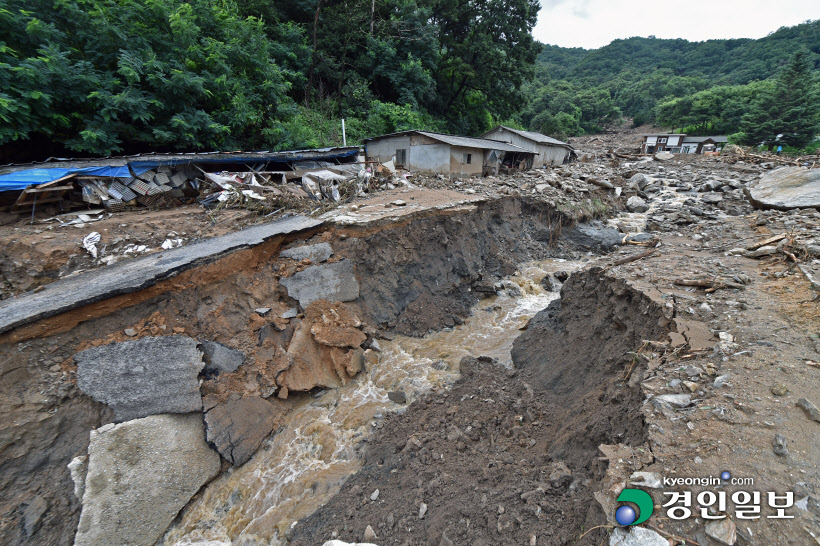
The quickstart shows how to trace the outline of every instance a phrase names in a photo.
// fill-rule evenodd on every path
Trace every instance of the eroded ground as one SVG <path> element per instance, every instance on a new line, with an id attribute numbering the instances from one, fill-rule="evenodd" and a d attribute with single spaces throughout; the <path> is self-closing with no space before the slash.
<path id="1" fill-rule="evenodd" d="M 7 420 L 0 433 L 3 502 L 0 535 L 6 543 L 72 544 L 81 509 L 66 464 L 87 451 L 90 431 L 115 420 L 111 410 L 77 389 L 76 353 L 92 347 L 154 336 L 179 335 L 220 342 L 245 356 L 239 369 L 208 372 L 201 376 L 208 435 L 231 419 L 243 435 L 210 441 L 222 456 L 222 474 L 192 499 L 164 538 L 165 543 L 319 544 L 332 538 L 388 544 L 602 544 L 614 531 L 614 498 L 636 470 L 654 477 L 703 477 L 723 472 L 754 479 L 753 489 L 765 494 L 760 520 L 723 519 L 720 528 L 694 517 L 679 523 L 663 517 L 663 493 L 686 488 L 645 486 L 659 507 L 646 526 L 673 544 L 811 544 L 820 534 L 819 423 L 797 401 L 820 404 L 820 306 L 807 278 L 819 270 L 820 211 L 763 212 L 752 209 L 742 190 L 767 169 L 741 161 L 679 156 L 665 162 L 609 155 L 618 138 L 605 135 L 584 140 L 587 161 L 519 175 L 457 180 L 417 177 L 406 185 L 345 204 L 320 217 L 324 224 L 217 257 L 146 288 L 120 290 L 108 299 L 13 328 L 0 338 L 3 384 L 0 401 Z M 78 228 L 19 224 L 3 226 L 5 297 L 33 289 L 85 269 L 117 268 L 87 254 L 78 242 L 91 228 L 103 235 L 100 247 L 119 261 L 134 260 L 126 245 L 139 243 L 156 252 L 165 238 L 182 238 L 183 247 L 261 220 L 245 211 L 226 211 L 214 219 L 196 207 L 122 214 Z M 291 280 L 348 264 L 358 288 L 341 303 L 301 300 Z M 528 325 L 488 318 L 490 329 L 475 328 L 470 321 L 559 286 L 562 298 L 534 317 Z M 765 492 L 794 492 L 793 519 L 769 520 Z M 282 476 L 293 476 L 291 456 L 325 471 L 280 495 Z M 547 281 L 521 275 L 522 263 L 549 258 L 577 260 L 549 268 Z M 332 254 L 312 260 L 281 254 L 306 245 L 330 244 Z M 493 334 L 515 340 L 510 361 L 481 358 L 477 346 L 498 359 Z M 374 379 L 371 373 L 397 353 L 406 359 L 402 374 Z M 316 427 L 290 426 L 288 419 L 304 409 L 317 412 Z M 396 345 L 396 334 L 417 336 L 420 345 Z M 270 434 L 252 434 L 261 410 Z M 442 343 L 441 358 L 420 357 L 432 348 Z M 750 246 L 783 235 L 761 250 Z M 364 394 L 345 406 L 347 392 Z M 324 495 L 318 510 L 310 492 Z M 434 331 L 454 332 L 445 342 Z"/>

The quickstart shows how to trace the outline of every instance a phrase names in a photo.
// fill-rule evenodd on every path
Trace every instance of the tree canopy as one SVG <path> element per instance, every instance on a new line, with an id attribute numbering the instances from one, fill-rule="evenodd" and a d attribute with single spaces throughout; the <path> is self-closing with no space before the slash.
<path id="1" fill-rule="evenodd" d="M 630 37 L 594 51 L 537 44 L 531 35 L 539 9 L 539 0 L 263 0 L 0 0 L 0 161 L 28 161 L 55 155 L 101 155 L 155 151 L 284 149 L 342 144 L 340 119 L 345 117 L 350 143 L 372 135 L 412 128 L 444 131 L 475 136 L 501 122 L 563 138 L 596 131 L 625 115 L 639 124 L 650 120 L 695 132 L 739 132 L 742 123 L 749 139 L 761 139 L 765 116 L 811 118 L 792 98 L 795 90 L 816 97 L 817 77 L 805 84 L 805 74 L 815 74 L 820 64 L 820 21 L 781 29 L 760 40 L 714 40 L 698 43 Z M 797 50 L 805 50 L 799 70 L 789 80 L 775 79 Z M 780 125 L 791 141 L 802 142 L 815 128 Z"/>

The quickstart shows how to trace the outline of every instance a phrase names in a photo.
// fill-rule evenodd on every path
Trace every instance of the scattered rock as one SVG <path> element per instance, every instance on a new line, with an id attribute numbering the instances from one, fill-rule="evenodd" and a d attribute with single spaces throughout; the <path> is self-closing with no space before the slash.
<path id="1" fill-rule="evenodd" d="M 215 373 L 231 373 L 236 371 L 244 362 L 246 357 L 242 352 L 217 342 L 204 340 L 197 347 L 202 351 L 205 364 L 204 368 L 206 372 Z"/>
<path id="2" fill-rule="evenodd" d="M 629 186 L 633 188 L 638 190 L 642 190 L 653 182 L 652 178 L 642 173 L 637 173 L 630 178 L 628 182 Z"/>
<path id="3" fill-rule="evenodd" d="M 371 542 L 378 539 L 378 537 L 371 526 L 369 525 L 368 525 L 365 530 L 363 537 L 363 539 L 367 542 Z"/>
<path id="4" fill-rule="evenodd" d="M 787 440 L 784 436 L 780 434 L 776 434 L 773 438 L 772 444 L 774 453 L 779 456 L 787 456 L 789 452 L 787 448 Z"/>
<path id="5" fill-rule="evenodd" d="M 225 401 L 219 403 L 215 395 L 206 396 L 203 401 L 205 412 L 204 416 L 207 440 L 232 466 L 240 466 L 249 460 L 259 447 L 264 439 L 280 424 L 285 410 L 258 396 L 243 397 L 236 392 Z"/>
<path id="6" fill-rule="evenodd" d="M 746 187 L 744 191 L 750 202 L 756 207 L 766 209 L 775 209 L 786 210 L 800 208 L 820 208 L 820 171 L 816 169 L 808 169 L 797 167 L 784 167 L 765 174 L 762 178 Z"/>
<path id="7" fill-rule="evenodd" d="M 311 303 L 320 299 L 326 299 L 333 302 L 346 302 L 356 300 L 359 296 L 359 285 L 354 273 L 353 263 L 347 259 L 343 261 L 308 267 L 304 270 L 296 273 L 292 277 L 281 279 L 280 283 L 287 289 L 289 296 L 299 301 L 300 305 L 305 308 Z"/>
<path id="8" fill-rule="evenodd" d="M 687 394 L 665 394 L 654 397 L 655 399 L 666 403 L 672 406 L 679 407 L 684 407 L 688 406 L 691 402 L 691 396 Z"/>
<path id="9" fill-rule="evenodd" d="M 551 292 L 559 292 L 561 288 L 561 283 L 552 275 L 546 275 L 542 280 L 540 284 L 546 291 Z"/>
<path id="10" fill-rule="evenodd" d="M 376 501 L 378 498 L 380 493 L 379 489 L 375 489 L 371 495 L 370 496 L 371 501 Z"/>
<path id="11" fill-rule="evenodd" d="M 705 193 L 701 195 L 701 200 L 706 203 L 712 204 L 716 204 L 724 200 L 723 195 L 713 192 L 708 192 L 710 193 Z"/>
<path id="12" fill-rule="evenodd" d="M 630 477 L 630 484 L 640 487 L 656 488 L 662 488 L 663 484 L 660 474 L 652 472 L 634 472 Z"/>
<path id="13" fill-rule="evenodd" d="M 263 317 L 270 313 L 271 309 L 266 307 L 264 308 L 256 308 L 255 311 L 257 314 Z"/>
<path id="14" fill-rule="evenodd" d="M 185 336 L 166 336 L 162 337 L 150 337 L 92 348 L 76 354 L 74 359 L 78 366 L 77 383 L 81 390 L 96 400 L 111 406 L 118 422 L 164 413 L 184 413 L 200 411 L 202 407 L 198 375 L 204 365 L 196 340 Z"/>
<path id="15" fill-rule="evenodd" d="M 296 318 L 298 315 L 298 309 L 294 307 L 289 309 L 284 312 L 281 316 L 282 319 L 289 319 Z"/>
<path id="16" fill-rule="evenodd" d="M 630 527 L 628 528 L 616 527 L 610 536 L 609 546 L 669 546 L 669 541 L 659 534 L 649 529 L 642 527 Z"/>
<path id="17" fill-rule="evenodd" d="M 770 388 L 771 393 L 775 396 L 781 397 L 787 395 L 789 391 L 788 387 L 784 384 L 778 384 Z"/>
<path id="18" fill-rule="evenodd" d="M 550 473 L 549 478 L 552 486 L 557 489 L 561 489 L 569 486 L 572 481 L 572 472 L 563 461 L 559 461 L 557 462 L 553 462 L 550 467 Z"/>
<path id="19" fill-rule="evenodd" d="M 129 337 L 134 337 L 137 335 L 137 331 L 135 329 L 131 328 L 128 328 L 124 330 L 124 334 Z"/>
<path id="20" fill-rule="evenodd" d="M 797 402 L 797 406 L 804 410 L 807 416 L 813 421 L 820 422 L 820 410 L 811 402 L 805 398 L 800 398 Z"/>
<path id="21" fill-rule="evenodd" d="M 317 264 L 325 261 L 333 255 L 333 251 L 331 245 L 326 242 L 316 244 L 300 246 L 287 249 L 280 252 L 280 257 L 290 258 L 297 261 L 301 261 L 307 258 L 312 263 Z"/>
<path id="22" fill-rule="evenodd" d="M 778 250 L 776 246 L 771 245 L 767 245 L 757 249 L 743 252 L 744 256 L 752 258 L 756 258 L 768 256 L 775 254 Z"/>
<path id="23" fill-rule="evenodd" d="M 705 531 L 708 536 L 723 544 L 731 546 L 734 545 L 737 539 L 737 531 L 735 523 L 728 517 L 724 518 L 724 519 L 711 521 L 705 525 Z"/>
<path id="24" fill-rule="evenodd" d="M 630 212 L 639 213 L 645 212 L 649 210 L 649 206 L 644 199 L 637 196 L 632 196 L 627 200 L 626 207 Z"/>
<path id="25" fill-rule="evenodd" d="M 91 432 L 87 475 L 81 516 L 74 544 L 78 546 L 107 546 L 112 544 L 153 545 L 162 535 L 179 512 L 202 486 L 218 474 L 220 467 L 220 457 L 205 443 L 202 416 L 197 413 L 185 415 L 155 415 L 117 425 L 109 424 Z"/>
<path id="26" fill-rule="evenodd" d="M 405 392 L 401 391 L 391 391 L 387 393 L 389 400 L 397 404 L 406 404 L 407 400 Z"/>
<path id="27" fill-rule="evenodd" d="M 426 503 L 422 502 L 419 507 L 418 518 L 422 520 L 425 516 L 427 512 L 428 507 Z"/>

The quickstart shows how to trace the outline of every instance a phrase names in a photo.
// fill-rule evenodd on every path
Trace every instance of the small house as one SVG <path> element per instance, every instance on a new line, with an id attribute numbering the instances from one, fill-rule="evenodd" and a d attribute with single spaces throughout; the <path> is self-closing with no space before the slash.
<path id="1" fill-rule="evenodd" d="M 496 172 L 503 166 L 513 169 L 527 169 L 531 167 L 534 155 L 532 151 L 507 143 L 481 138 L 464 137 L 417 130 L 411 130 L 365 139 L 365 154 L 368 161 L 377 161 L 383 163 L 393 162 L 396 167 L 422 173 L 456 175 L 484 175 Z"/>
<path id="2" fill-rule="evenodd" d="M 640 153 L 651 154 L 666 151 L 673 153 L 694 154 L 701 154 L 707 152 L 714 152 L 727 143 L 728 141 L 726 136 L 716 136 L 694 137 L 683 134 L 645 134 L 641 144 Z"/>
<path id="3" fill-rule="evenodd" d="M 687 135 L 683 134 L 644 134 L 641 146 L 640 153 L 651 154 L 666 151 L 674 153 L 680 153 L 682 139 Z"/>
<path id="4" fill-rule="evenodd" d="M 481 137 L 505 142 L 531 151 L 535 153 L 531 167 L 538 168 L 548 165 L 564 164 L 574 155 L 574 149 L 569 144 L 540 133 L 520 130 L 504 126 L 498 126 Z"/>
<path id="5" fill-rule="evenodd" d="M 729 142 L 726 136 L 714 136 L 694 137 L 686 136 L 683 140 L 680 153 L 689 154 L 700 154 L 721 151 L 719 150 Z"/>

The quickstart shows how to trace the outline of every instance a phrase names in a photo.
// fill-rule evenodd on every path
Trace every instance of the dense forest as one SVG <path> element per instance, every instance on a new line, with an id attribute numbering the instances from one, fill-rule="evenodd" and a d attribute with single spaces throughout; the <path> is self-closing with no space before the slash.
<path id="1" fill-rule="evenodd" d="M 699 42 L 638 37 L 614 41 L 598 50 L 545 46 L 537 58 L 535 80 L 525 85 L 525 93 L 530 99 L 517 118 L 521 124 L 535 130 L 564 137 L 598 131 L 603 126 L 624 116 L 633 119 L 635 125 L 654 123 L 689 134 L 736 134 L 743 130 L 742 117 L 774 91 L 776 83 L 796 53 L 805 52 L 801 59 L 803 74 L 799 80 L 804 95 L 794 98 L 809 106 L 802 114 L 807 121 L 816 125 L 820 60 L 820 21 L 811 21 L 792 27 L 784 27 L 761 39 L 736 39 Z M 743 135 L 738 135 L 736 140 L 743 141 Z"/>
<path id="2" fill-rule="evenodd" d="M 743 117 L 752 125 L 751 105 L 758 104 L 757 116 L 777 115 L 769 103 L 794 95 L 782 76 L 797 51 L 805 51 L 790 81 L 799 83 L 803 93 L 817 93 L 817 72 L 820 65 L 820 21 L 782 29 L 760 40 L 714 40 L 700 43 L 649 38 L 619 40 L 593 51 L 539 45 L 530 35 L 539 11 L 539 0 L 372 0 L 368 1 L 310 0 L 0 0 L 0 161 L 25 161 L 55 155 L 102 155 L 164 150 L 290 149 L 341 144 L 341 119 L 346 118 L 348 142 L 357 143 L 367 136 L 417 127 L 477 136 L 499 122 L 563 137 L 594 131 L 625 116 L 639 124 L 653 121 L 692 132 L 741 133 Z M 799 111 L 815 120 L 816 106 Z"/>

